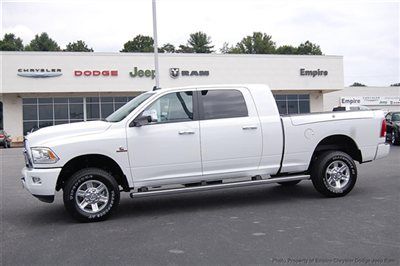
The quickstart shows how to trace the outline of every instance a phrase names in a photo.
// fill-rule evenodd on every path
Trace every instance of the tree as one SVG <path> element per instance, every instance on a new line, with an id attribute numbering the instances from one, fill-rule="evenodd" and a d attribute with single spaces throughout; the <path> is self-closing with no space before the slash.
<path id="1" fill-rule="evenodd" d="M 366 85 L 358 82 L 354 82 L 351 86 L 350 84 L 350 87 L 366 87 Z"/>
<path id="2" fill-rule="evenodd" d="M 194 52 L 193 48 L 190 47 L 186 45 L 179 45 L 179 49 L 176 50 L 177 53 L 194 53 Z"/>
<path id="3" fill-rule="evenodd" d="M 393 83 L 395 84 L 391 84 L 390 86 L 395 87 L 400 87 L 400 83 Z"/>
<path id="4" fill-rule="evenodd" d="M 56 41 L 52 40 L 48 35 L 48 34 L 44 32 L 39 35 L 37 34 L 33 40 L 31 40 L 30 44 L 25 47 L 26 52 L 27 51 L 60 51 L 60 48 Z"/>
<path id="5" fill-rule="evenodd" d="M 301 55 L 322 55 L 322 53 L 319 45 L 314 44 L 307 40 L 305 43 L 300 44 L 298 48 L 297 49 L 297 53 Z"/>
<path id="6" fill-rule="evenodd" d="M 175 46 L 169 43 L 164 44 L 162 47 L 159 48 L 159 52 L 164 53 L 174 53 L 176 52 L 175 47 Z"/>
<path id="7" fill-rule="evenodd" d="M 124 48 L 119 52 L 141 52 L 146 53 L 153 52 L 154 50 L 154 41 L 152 37 L 148 36 L 141 35 L 137 35 L 134 39 L 129 41 L 124 44 Z"/>
<path id="8" fill-rule="evenodd" d="M 272 41 L 272 37 L 271 36 L 264 33 L 259 32 L 255 32 L 251 35 L 249 35 L 243 38 L 234 48 L 230 50 L 231 53 L 252 54 L 271 54 L 275 53 L 275 42 Z"/>
<path id="9" fill-rule="evenodd" d="M 181 53 L 211 53 L 215 51 L 211 50 L 215 47 L 211 44 L 211 39 L 207 34 L 200 31 L 190 34 L 187 45 L 180 45 L 179 48 L 178 52 Z"/>
<path id="10" fill-rule="evenodd" d="M 17 37 L 12 33 L 7 33 L 9 34 L 5 34 L 3 39 L 1 40 L 0 41 L 0 51 L 21 51 L 24 49 L 23 44 L 21 39 Z"/>
<path id="11" fill-rule="evenodd" d="M 276 50 L 276 54 L 289 54 L 293 55 L 294 54 L 298 54 L 298 49 L 296 47 L 289 45 L 285 45 L 278 47 Z"/>
<path id="12" fill-rule="evenodd" d="M 77 41 L 72 43 L 67 44 L 66 49 L 63 51 L 80 52 L 93 52 L 93 49 L 88 47 L 86 43 L 84 41 L 80 40 Z"/>

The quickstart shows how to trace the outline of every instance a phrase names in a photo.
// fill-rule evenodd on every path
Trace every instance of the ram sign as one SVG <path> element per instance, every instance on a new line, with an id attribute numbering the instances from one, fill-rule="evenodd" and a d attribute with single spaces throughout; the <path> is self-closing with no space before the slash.
<path id="1" fill-rule="evenodd" d="M 396 106 L 400 105 L 400 96 L 347 96 L 345 97 L 341 97 L 340 100 L 340 105 L 342 106 L 351 105 L 355 106 L 353 105 L 359 106 L 357 105 L 370 106 L 385 106 L 396 105 Z"/>

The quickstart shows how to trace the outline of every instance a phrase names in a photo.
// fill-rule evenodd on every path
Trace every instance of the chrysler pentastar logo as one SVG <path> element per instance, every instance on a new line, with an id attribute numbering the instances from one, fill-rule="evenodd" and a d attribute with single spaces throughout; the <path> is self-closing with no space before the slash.
<path id="1" fill-rule="evenodd" d="M 17 75 L 22 77 L 39 78 L 44 78 L 57 77 L 62 75 L 62 70 L 60 69 L 34 68 L 36 69 L 28 68 L 19 68 L 18 71 Z"/>
<path id="2" fill-rule="evenodd" d="M 170 68 L 169 71 L 170 76 L 173 78 L 177 78 L 179 75 L 179 68 Z"/>

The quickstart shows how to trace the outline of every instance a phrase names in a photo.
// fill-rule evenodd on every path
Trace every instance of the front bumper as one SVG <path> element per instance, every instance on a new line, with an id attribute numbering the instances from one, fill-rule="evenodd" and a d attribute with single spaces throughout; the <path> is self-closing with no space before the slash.
<path id="1" fill-rule="evenodd" d="M 385 157 L 389 155 L 390 148 L 390 144 L 386 143 L 380 143 L 382 144 L 378 144 L 375 157 L 375 160 Z"/>
<path id="2" fill-rule="evenodd" d="M 59 175 L 61 171 L 61 168 L 38 169 L 26 167 L 22 169 L 22 176 L 21 180 L 23 187 L 29 191 L 33 195 L 42 201 L 47 202 L 52 202 L 54 199 L 56 183 Z"/>

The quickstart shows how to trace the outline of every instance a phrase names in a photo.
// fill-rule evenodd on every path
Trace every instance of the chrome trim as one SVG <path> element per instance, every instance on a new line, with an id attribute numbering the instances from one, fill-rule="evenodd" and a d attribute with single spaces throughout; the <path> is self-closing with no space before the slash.
<path id="1" fill-rule="evenodd" d="M 134 192 L 130 193 L 130 198 L 137 198 L 151 196 L 162 195 L 177 194 L 189 192 L 204 191 L 211 190 L 215 190 L 227 188 L 243 187 L 257 185 L 274 183 L 281 182 L 288 182 L 293 181 L 310 179 L 310 175 L 298 175 L 294 176 L 290 176 L 275 178 L 264 179 L 258 180 L 245 181 L 225 183 L 213 185 L 208 185 L 192 187 L 182 188 L 177 188 L 156 190 L 143 192 Z"/>

